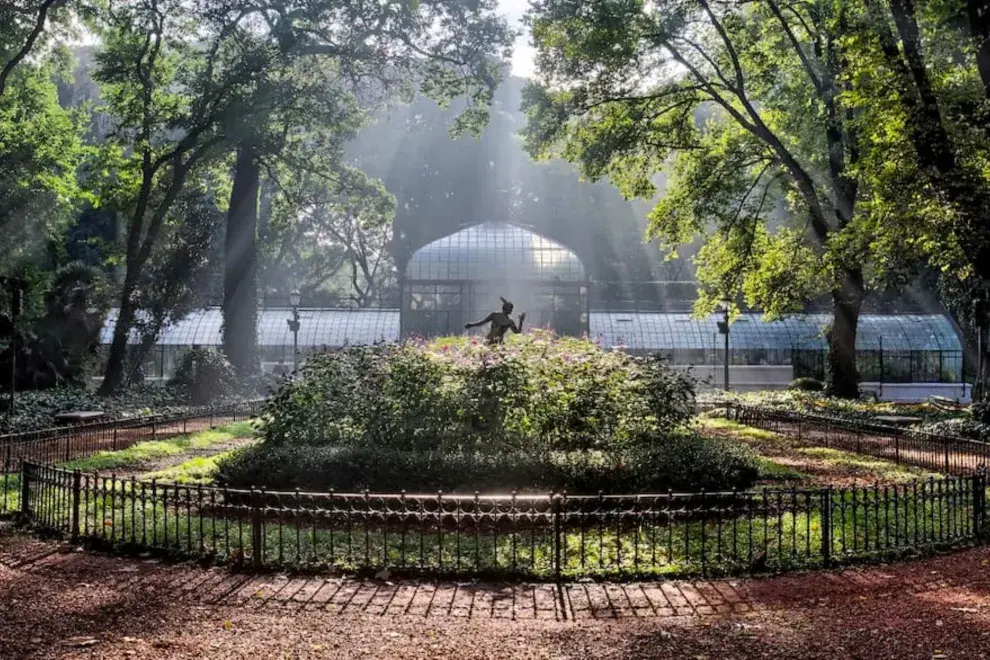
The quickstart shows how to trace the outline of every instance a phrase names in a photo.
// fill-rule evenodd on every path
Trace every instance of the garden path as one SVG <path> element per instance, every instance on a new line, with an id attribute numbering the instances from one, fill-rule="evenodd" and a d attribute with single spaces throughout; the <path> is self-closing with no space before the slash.
<path id="1" fill-rule="evenodd" d="M 825 572 L 732 580 L 706 580 L 619 584 L 575 583 L 559 589 L 553 585 L 410 582 L 387 583 L 361 580 L 239 575 L 226 570 L 93 555 L 9 532 L 0 534 L 0 657 L 8 658 L 270 658 L 574 658 L 684 658 L 700 660 L 747 658 L 984 658 L 990 656 L 990 548 L 981 547 L 919 561 Z"/>

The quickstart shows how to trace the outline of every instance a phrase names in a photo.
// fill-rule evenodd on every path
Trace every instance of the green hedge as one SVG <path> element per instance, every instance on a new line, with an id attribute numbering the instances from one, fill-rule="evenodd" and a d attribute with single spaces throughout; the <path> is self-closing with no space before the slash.
<path id="1" fill-rule="evenodd" d="M 694 407 L 694 381 L 670 369 L 661 358 L 634 358 L 623 352 L 605 350 L 587 339 L 559 338 L 537 331 L 513 337 L 503 346 L 490 347 L 466 337 L 349 348 L 309 358 L 299 378 L 286 382 L 269 402 L 261 423 L 263 442 L 220 463 L 218 481 L 233 487 L 263 486 L 275 490 L 473 491 L 562 491 L 581 493 L 747 488 L 759 477 L 759 465 L 752 451 L 732 441 L 700 438 L 685 429 Z"/>
<path id="2" fill-rule="evenodd" d="M 540 454 L 517 452 L 497 454 L 405 450 L 362 446 L 332 447 L 256 445 L 220 462 L 216 481 L 223 485 L 246 488 L 253 485 L 274 490 L 292 490 L 354 492 L 366 489 L 376 492 L 426 492 L 521 491 L 587 493 L 617 493 L 713 490 L 745 489 L 759 478 L 760 468 L 756 454 L 743 445 L 726 440 L 706 438 L 689 434 L 676 434 L 651 446 L 637 447 L 620 457 L 597 451 Z"/>

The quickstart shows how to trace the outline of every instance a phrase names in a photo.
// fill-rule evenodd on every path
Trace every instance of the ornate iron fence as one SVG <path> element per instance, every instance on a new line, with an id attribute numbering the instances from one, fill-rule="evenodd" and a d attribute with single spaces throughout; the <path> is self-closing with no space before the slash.
<path id="1" fill-rule="evenodd" d="M 100 451 L 117 451 L 145 441 L 212 428 L 221 424 L 250 418 L 260 410 L 263 400 L 253 400 L 218 406 L 194 407 L 178 413 L 137 417 L 128 419 L 60 427 L 30 432 L 0 436 L 0 514 L 20 510 L 21 462 L 27 460 L 45 464 L 52 464 L 90 455 Z"/>
<path id="2" fill-rule="evenodd" d="M 716 408 L 729 419 L 750 426 L 789 435 L 809 444 L 861 453 L 896 462 L 913 465 L 951 475 L 969 475 L 990 463 L 990 444 L 964 438 L 939 435 L 863 421 L 850 420 L 826 415 L 802 413 L 757 406 L 749 406 L 730 403 Z"/>
<path id="3" fill-rule="evenodd" d="M 25 461 L 20 477 L 20 504 L 24 519 L 49 532 L 110 550 L 146 552 L 264 568 L 329 571 L 377 571 L 386 568 L 401 574 L 505 576 L 551 579 L 581 577 L 652 577 L 668 574 L 716 575 L 821 566 L 884 557 L 977 539 L 984 529 L 986 479 L 982 471 L 972 476 L 866 488 L 769 490 L 720 493 L 569 496 L 564 494 L 484 496 L 480 495 L 272 492 L 140 481 L 74 472 Z"/>

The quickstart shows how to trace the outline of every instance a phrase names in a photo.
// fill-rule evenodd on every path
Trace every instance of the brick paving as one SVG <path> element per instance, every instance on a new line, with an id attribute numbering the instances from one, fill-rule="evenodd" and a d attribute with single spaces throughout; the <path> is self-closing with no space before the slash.
<path id="1" fill-rule="evenodd" d="M 156 559 L 110 557 L 76 551 L 70 547 L 18 535 L 0 536 L 0 565 L 10 571 L 50 581 L 75 574 L 100 575 L 102 585 L 115 590 L 141 593 L 164 592 L 177 601 L 197 606 L 234 606 L 254 611 L 323 612 L 339 615 L 359 615 L 548 620 L 562 621 L 639 618 L 707 618 L 760 612 L 770 607 L 804 606 L 832 598 L 861 594 L 875 600 L 975 584 L 989 585 L 990 577 L 984 572 L 917 571 L 917 567 L 946 565 L 950 556 L 888 566 L 871 566 L 827 572 L 812 572 L 748 578 L 649 582 L 573 582 L 568 584 L 410 581 L 363 580 L 345 577 L 303 577 L 280 574 L 241 574 L 225 568 L 171 563 Z M 990 548 L 975 548 L 957 553 L 977 563 L 990 561 Z M 805 586 L 813 580 L 815 588 L 809 592 Z"/>
<path id="2" fill-rule="evenodd" d="M 626 583 L 575 582 L 564 585 L 415 581 L 390 582 L 339 578 L 239 574 L 220 568 L 91 554 L 0 529 L 0 658 L 14 660 L 155 658 L 162 659 L 372 658 L 376 660 L 504 659 L 741 660 L 833 660 L 847 658 L 905 660 L 990 658 L 990 548 L 980 547 L 912 562 L 754 578 Z"/>

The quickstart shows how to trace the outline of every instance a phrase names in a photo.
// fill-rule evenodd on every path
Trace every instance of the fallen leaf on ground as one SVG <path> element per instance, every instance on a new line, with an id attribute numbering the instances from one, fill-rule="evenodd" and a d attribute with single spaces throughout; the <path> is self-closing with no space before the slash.
<path id="1" fill-rule="evenodd" d="M 99 641 L 94 638 L 90 637 L 74 637 L 64 641 L 67 645 L 75 647 L 88 647 L 96 645 Z"/>

